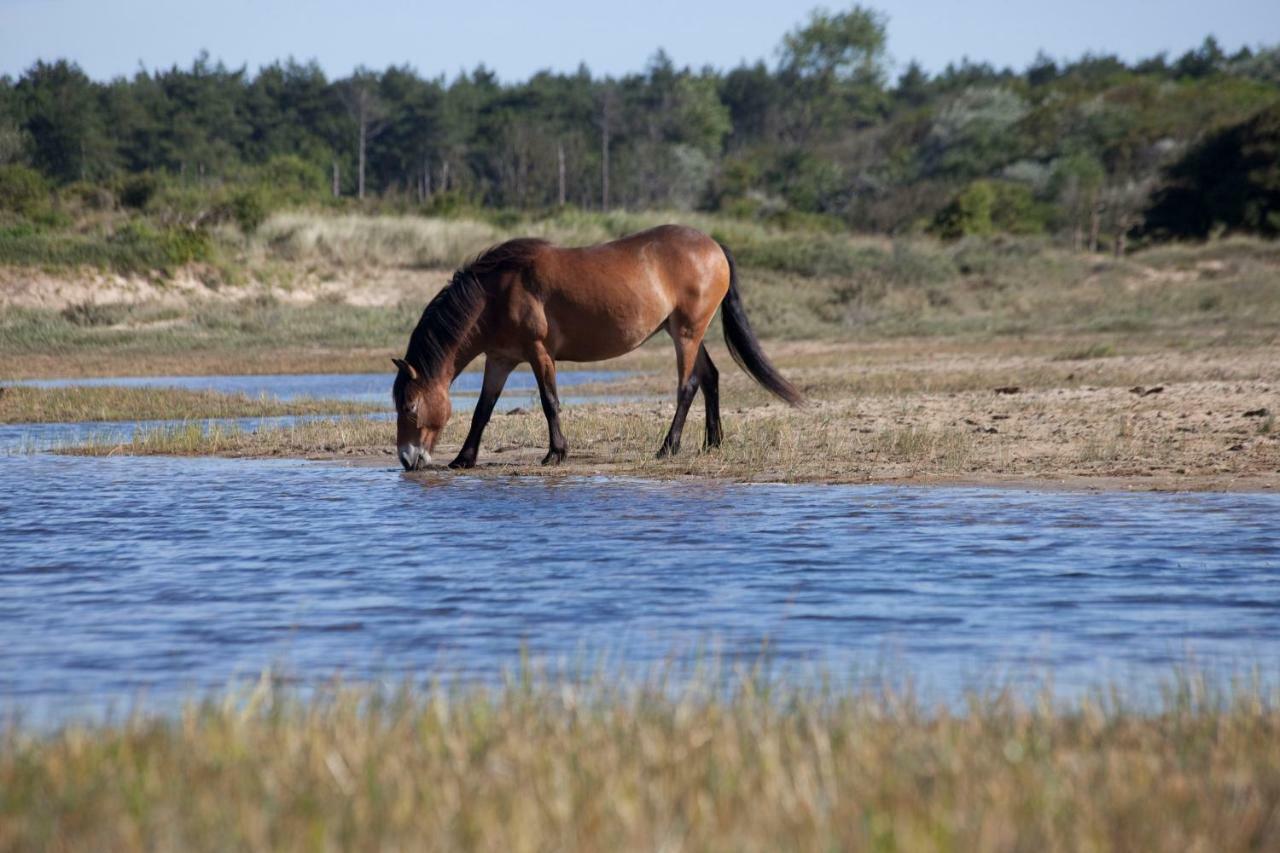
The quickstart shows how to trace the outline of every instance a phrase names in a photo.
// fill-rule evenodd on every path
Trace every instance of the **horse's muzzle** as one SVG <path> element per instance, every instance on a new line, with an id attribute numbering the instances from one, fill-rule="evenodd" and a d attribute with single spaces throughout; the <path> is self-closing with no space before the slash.
<path id="1" fill-rule="evenodd" d="M 415 445 L 403 445 L 399 447 L 399 458 L 402 465 L 406 471 L 419 470 L 426 467 L 430 460 L 430 453 L 424 450 Z"/>

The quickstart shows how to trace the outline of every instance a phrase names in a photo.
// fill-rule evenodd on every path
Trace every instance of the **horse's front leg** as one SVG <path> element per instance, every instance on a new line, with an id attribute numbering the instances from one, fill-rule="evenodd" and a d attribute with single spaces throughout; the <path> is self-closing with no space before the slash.
<path id="1" fill-rule="evenodd" d="M 512 361 L 486 356 L 483 384 L 482 390 L 474 411 L 469 432 L 457 457 L 449 464 L 449 468 L 468 469 L 475 465 L 483 432 L 489 421 L 497 401 L 508 377 L 514 368 L 516 363 Z"/>
<path id="2" fill-rule="evenodd" d="M 560 404 L 556 387 L 555 363 L 542 344 L 538 342 L 530 356 L 530 364 L 538 384 L 543 411 L 548 423 L 550 449 L 543 459 L 542 464 L 560 464 L 567 456 L 567 442 L 561 430 L 559 415 Z"/>

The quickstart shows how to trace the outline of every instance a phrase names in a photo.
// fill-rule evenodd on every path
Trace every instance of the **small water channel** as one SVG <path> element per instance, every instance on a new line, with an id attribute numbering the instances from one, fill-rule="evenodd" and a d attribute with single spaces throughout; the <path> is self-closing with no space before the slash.
<path id="1" fill-rule="evenodd" d="M 390 373 L 366 374 L 309 374 L 128 377 L 33 380 L 12 383 L 39 387 L 108 386 L 175 388 L 273 398 L 286 401 L 307 398 L 386 404 L 387 413 L 370 415 L 375 418 L 391 418 L 390 392 L 392 377 Z M 0 424 L 0 454 L 28 453 L 88 442 L 125 443 L 139 430 L 153 430 L 178 425 L 181 421 L 97 421 L 91 422 L 35 424 Z M 629 376 L 629 372 L 573 370 L 558 373 L 557 381 L 563 405 L 618 402 L 635 398 L 596 394 L 586 395 L 574 393 L 575 387 L 612 381 Z M 512 373 L 497 406 L 498 411 L 539 407 L 536 381 L 526 368 Z M 454 412 L 467 412 L 474 407 L 482 382 L 482 374 L 474 371 L 461 374 L 451 388 Z M 319 416 L 287 417 L 208 419 L 199 421 L 206 428 L 214 426 L 250 430 L 286 425 Z"/>

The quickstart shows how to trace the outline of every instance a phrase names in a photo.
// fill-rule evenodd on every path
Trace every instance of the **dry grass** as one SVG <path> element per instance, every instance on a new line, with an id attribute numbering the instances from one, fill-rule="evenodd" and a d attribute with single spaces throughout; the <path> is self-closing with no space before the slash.
<path id="1" fill-rule="evenodd" d="M 189 707 L 178 719 L 141 715 L 124 722 L 39 734 L 14 726 L 0 740 L 0 849 L 109 850 L 185 849 L 684 850 L 1124 851 L 1260 850 L 1280 847 L 1280 714 L 1276 696 L 1255 687 L 1216 692 L 1191 679 L 1174 684 L 1150 711 L 1133 711 L 1113 693 L 1065 704 L 1021 701 L 1010 694 L 972 695 L 963 711 L 926 707 L 907 693 L 766 686 L 748 679 L 732 690 L 563 683 L 530 677 L 493 689 L 335 689 L 308 701 L 270 687 Z"/>
<path id="2" fill-rule="evenodd" d="M 269 397 L 254 398 L 247 395 L 171 388 L 111 386 L 79 386 L 48 388 L 25 386 L 0 386 L 0 423 L 61 423 L 97 421 L 167 420 L 281 416 L 285 415 L 352 414 L 381 411 L 388 407 L 347 401 L 301 398 L 285 401 Z"/>

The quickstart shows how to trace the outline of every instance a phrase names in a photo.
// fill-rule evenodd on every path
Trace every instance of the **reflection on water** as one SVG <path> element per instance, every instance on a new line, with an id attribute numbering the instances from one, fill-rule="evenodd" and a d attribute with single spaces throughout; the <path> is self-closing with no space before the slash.
<path id="1" fill-rule="evenodd" d="M 596 480 L 482 479 L 444 474 L 421 484 L 390 470 L 278 461 L 146 458 L 63 458 L 33 455 L 0 458 L 0 703 L 57 716 L 98 710 L 145 692 L 153 703 L 221 685 L 274 664 L 306 679 L 440 673 L 489 678 L 514 662 L 522 647 L 552 661 L 607 653 L 618 665 L 642 669 L 670 655 L 712 645 L 729 658 L 756 657 L 765 643 L 778 666 L 815 666 L 837 675 L 882 664 L 945 694 L 969 683 L 1020 680 L 1048 670 L 1064 692 L 1109 678 L 1149 684 L 1189 661 L 1208 667 L 1268 665 L 1280 650 L 1280 496 L 1040 493 L 1008 490 L 760 486 Z"/>

